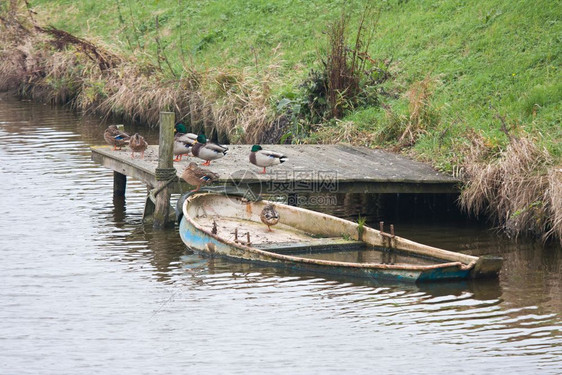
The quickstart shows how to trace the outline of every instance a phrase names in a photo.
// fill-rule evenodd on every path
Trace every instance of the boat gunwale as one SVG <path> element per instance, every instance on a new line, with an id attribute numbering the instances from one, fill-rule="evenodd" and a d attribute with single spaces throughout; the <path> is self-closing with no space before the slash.
<path id="1" fill-rule="evenodd" d="M 401 270 L 412 271 L 420 271 L 420 272 L 452 267 L 457 267 L 461 270 L 469 270 L 474 267 L 478 258 L 467 264 L 460 261 L 456 261 L 429 265 L 415 265 L 403 263 L 399 264 L 365 263 L 345 262 L 306 258 L 276 253 L 241 244 L 217 235 L 204 228 L 191 217 L 186 211 L 187 205 L 194 202 L 197 198 L 205 196 L 219 195 L 221 194 L 203 193 L 199 193 L 191 196 L 186 199 L 183 206 L 183 218 L 186 220 L 198 230 L 217 241 L 238 249 L 259 255 L 269 257 L 277 260 L 319 265 L 324 266 L 365 269 Z M 348 220 L 343 219 L 311 210 L 306 210 L 308 214 L 323 216 L 340 221 L 353 224 Z M 279 203 L 262 200 L 265 203 L 272 203 L 292 209 L 298 208 Z M 377 231 L 375 228 L 365 227 L 372 230 Z M 229 255 L 230 257 L 237 258 L 244 258 Z M 227 253 L 223 256 L 229 256 Z M 407 252 L 409 250 L 402 250 Z"/>

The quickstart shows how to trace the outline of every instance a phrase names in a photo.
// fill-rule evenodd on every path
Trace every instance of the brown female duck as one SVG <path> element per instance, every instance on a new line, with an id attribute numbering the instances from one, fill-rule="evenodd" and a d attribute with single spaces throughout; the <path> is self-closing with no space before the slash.
<path id="1" fill-rule="evenodd" d="M 140 153 L 141 155 L 141 159 L 144 159 L 144 153 L 148 146 L 148 144 L 145 140 L 143 136 L 142 137 L 139 133 L 135 133 L 130 139 L 129 142 L 129 146 L 132 152 L 131 155 L 132 158 L 135 158 L 135 153 Z"/>
<path id="2" fill-rule="evenodd" d="M 120 149 L 129 143 L 130 138 L 129 134 L 119 130 L 116 125 L 110 125 L 104 132 L 104 138 L 107 143 L 114 146 L 112 150 Z"/>
<path id="3" fill-rule="evenodd" d="M 279 221 L 280 217 L 279 213 L 275 210 L 275 208 L 273 204 L 267 204 L 263 209 L 260 214 L 260 218 L 263 223 L 267 225 L 268 229 L 268 231 L 272 231 L 273 230 L 269 227 L 276 225 Z"/>
<path id="4" fill-rule="evenodd" d="M 195 162 L 191 162 L 186 168 L 183 172 L 181 176 L 184 181 L 188 184 L 197 187 L 192 192 L 198 191 L 201 187 L 209 184 L 213 182 L 219 178 L 219 175 L 215 173 L 205 169 L 198 167 Z"/>

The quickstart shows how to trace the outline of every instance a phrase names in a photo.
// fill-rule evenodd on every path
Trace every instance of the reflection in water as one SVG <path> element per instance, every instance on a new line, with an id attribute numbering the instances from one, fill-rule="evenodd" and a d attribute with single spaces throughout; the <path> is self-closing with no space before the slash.
<path id="1" fill-rule="evenodd" d="M 179 272 L 180 271 L 179 267 L 181 263 L 181 258 L 185 253 L 185 249 L 182 245 L 181 241 L 176 238 L 174 240 L 170 240 L 170 233 L 166 231 L 152 230 L 147 230 L 145 233 L 145 237 L 152 252 L 152 257 L 151 262 L 155 269 L 155 275 L 158 281 L 169 281 L 173 275 L 175 270 Z"/>
<path id="2" fill-rule="evenodd" d="M 479 300 L 488 300 L 497 299 L 501 296 L 502 292 L 499 280 L 495 279 L 491 280 L 468 280 L 442 283 L 441 282 L 413 284 L 409 283 L 394 284 L 384 280 L 370 279 L 359 279 L 334 275 L 324 276 L 330 280 L 327 282 L 336 282 L 361 288 L 367 287 L 372 288 L 382 288 L 397 289 L 412 292 L 422 292 L 432 297 L 469 295 L 473 298 Z M 209 265 L 209 273 L 217 273 L 219 274 L 230 273 L 239 277 L 246 275 L 253 275 L 254 281 L 262 277 L 283 277 L 305 279 L 317 279 L 319 274 L 309 273 L 305 271 L 299 271 L 298 274 L 290 270 L 259 266 L 247 263 L 241 263 L 229 262 L 219 259 L 196 257 L 189 256 L 184 258 L 184 268 L 189 269 L 192 264 L 197 264 L 198 268 L 204 265 Z M 194 260 L 199 258 L 199 262 Z"/>
<path id="3" fill-rule="evenodd" d="M 324 277 L 205 258 L 186 250 L 175 229 L 160 232 L 142 224 L 142 212 L 146 191 L 140 182 L 128 180 L 126 200 L 112 199 L 112 173 L 90 161 L 89 145 L 103 143 L 104 124 L 94 118 L 80 118 L 62 109 L 22 102 L 0 95 L 0 220 L 0 248 L 4 260 L 0 264 L 0 334 L 4 344 L 0 353 L 3 373 L 31 374 L 80 373 L 159 373 L 263 373 L 264 368 L 273 373 L 373 373 L 373 367 L 382 373 L 435 373 L 453 367 L 470 374 L 499 370 L 516 373 L 561 373 L 562 336 L 561 331 L 562 297 L 560 248 L 505 241 L 479 224 L 457 217 L 451 197 L 439 203 L 436 197 L 379 196 L 337 194 L 338 206 L 316 208 L 355 220 L 359 212 L 375 224 L 380 220 L 396 225 L 397 234 L 417 241 L 472 254 L 499 253 L 506 259 L 500 280 L 412 285 Z M 153 129 L 148 142 L 156 143 L 157 133 Z M 424 217 L 430 205 L 432 214 Z"/>
<path id="4" fill-rule="evenodd" d="M 125 224 L 124 222 L 126 210 L 126 200 L 125 196 L 114 195 L 113 198 L 113 220 L 116 226 L 122 226 Z"/>

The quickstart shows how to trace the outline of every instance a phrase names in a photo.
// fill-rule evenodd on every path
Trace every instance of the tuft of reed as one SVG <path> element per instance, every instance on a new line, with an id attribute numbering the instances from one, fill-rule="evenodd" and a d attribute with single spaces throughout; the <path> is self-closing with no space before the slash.
<path id="1" fill-rule="evenodd" d="M 483 137 L 473 136 L 468 156 L 463 166 L 465 185 L 460 197 L 460 206 L 473 215 L 487 214 L 508 236 L 516 238 L 521 235 L 525 235 L 542 238 L 543 242 L 555 237 L 562 240 L 562 191 L 561 184 L 562 168 L 553 166 L 553 160 L 547 150 L 539 147 L 535 141 L 529 137 L 512 137 L 506 149 L 495 154 L 491 151 Z"/>
<path id="2" fill-rule="evenodd" d="M 355 72 L 356 67 L 352 65 L 354 61 L 350 57 L 350 52 L 347 47 L 346 38 L 347 18 L 343 12 L 341 18 L 329 26 L 327 34 L 328 38 L 328 50 L 325 64 L 327 83 L 326 91 L 328 104 L 331 111 L 331 118 L 341 118 L 346 108 L 352 104 L 349 101 L 356 97 L 359 87 L 359 77 Z"/>
<path id="3" fill-rule="evenodd" d="M 311 119 L 340 119 L 349 111 L 361 105 L 372 105 L 378 103 L 377 93 L 372 89 L 390 77 L 388 73 L 388 62 L 381 62 L 371 58 L 368 52 L 380 14 L 375 12 L 371 5 L 366 5 L 362 11 L 352 43 L 348 43 L 348 33 L 351 16 L 343 7 L 339 18 L 328 25 L 325 33 L 327 37 L 326 51 L 321 60 L 322 70 L 318 72 L 312 70 L 308 78 L 301 86 L 305 88 Z"/>
<path id="4" fill-rule="evenodd" d="M 408 100 L 409 115 L 404 129 L 399 137 L 396 147 L 398 150 L 405 147 L 409 147 L 415 144 L 420 135 L 425 133 L 428 129 L 436 127 L 439 121 L 437 113 L 433 108 L 431 104 L 431 99 L 434 89 L 437 80 L 428 74 L 423 80 L 413 83 L 405 95 Z M 389 114 L 387 109 L 387 114 L 389 117 L 389 123 L 397 123 L 400 127 L 400 118 L 395 115 Z"/>
<path id="5" fill-rule="evenodd" d="M 156 75 L 149 76 L 141 73 L 133 65 L 125 65 L 118 68 L 116 79 L 106 82 L 105 91 L 107 97 L 91 110 L 107 115 L 117 115 L 128 120 L 144 123 L 154 126 L 158 123 L 159 114 L 162 110 L 176 112 L 181 117 L 189 108 L 187 95 L 176 82 L 165 81 L 161 82 Z"/>
<path id="6" fill-rule="evenodd" d="M 275 143 L 279 141 L 278 137 L 272 137 L 270 130 L 278 118 L 271 109 L 271 87 L 279 82 L 277 72 L 279 65 L 273 62 L 262 73 L 250 74 L 246 71 L 236 73 L 232 72 L 219 71 L 214 76 L 214 81 L 218 90 L 214 90 L 214 96 L 206 98 L 216 104 L 212 110 L 212 114 L 218 138 L 227 137 L 233 142 L 252 143 Z"/>
<path id="7" fill-rule="evenodd" d="M 21 85 L 21 78 L 25 75 L 24 66 L 21 62 L 24 58 L 22 52 L 17 50 L 8 50 L 3 47 L 0 51 L 0 59 L 2 62 L 0 65 L 0 91 L 6 91 L 15 90 Z"/>
<path id="8" fill-rule="evenodd" d="M 548 202 L 550 214 L 549 218 L 550 228 L 544 236 L 546 238 L 558 238 L 562 245 L 562 166 L 558 165 L 558 166 L 550 168 L 548 172 L 548 187 L 545 192 L 545 198 Z"/>

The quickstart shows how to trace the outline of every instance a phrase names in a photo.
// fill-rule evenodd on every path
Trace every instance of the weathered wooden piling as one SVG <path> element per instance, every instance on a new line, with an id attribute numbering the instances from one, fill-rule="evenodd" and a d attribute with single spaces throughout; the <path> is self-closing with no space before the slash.
<path id="1" fill-rule="evenodd" d="M 126 192 L 127 176 L 124 174 L 114 171 L 114 173 L 113 178 L 114 176 L 113 185 L 113 196 L 116 197 L 124 197 Z M 124 131 L 124 126 L 121 124 L 115 126 L 121 131 Z"/>
<path id="2" fill-rule="evenodd" d="M 113 178 L 114 176 L 113 185 L 113 196 L 116 197 L 124 197 L 125 195 L 126 190 L 127 176 L 121 173 L 114 171 Z"/>
<path id="3" fill-rule="evenodd" d="M 170 180 L 176 178 L 176 171 L 173 165 L 173 146 L 174 134 L 175 114 L 172 112 L 160 112 L 160 119 L 159 145 L 158 160 L 158 165 L 155 172 L 156 174 L 155 198 L 155 206 L 153 216 L 153 227 L 158 229 L 163 228 L 168 224 L 170 207 L 170 197 L 171 193 L 168 187 Z"/>

